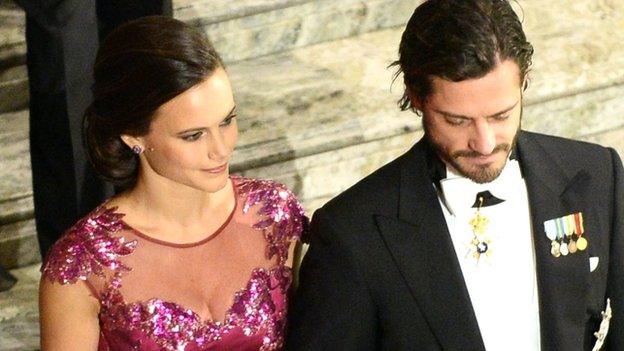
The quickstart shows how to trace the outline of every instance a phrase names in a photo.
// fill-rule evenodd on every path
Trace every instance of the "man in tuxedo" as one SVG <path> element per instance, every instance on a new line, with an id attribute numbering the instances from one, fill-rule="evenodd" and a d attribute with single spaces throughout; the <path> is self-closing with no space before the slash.
<path id="1" fill-rule="evenodd" d="M 406 90 L 400 105 L 422 116 L 425 135 L 409 151 L 351 187 L 317 211 L 312 219 L 309 249 L 302 263 L 299 286 L 290 309 L 286 348 L 290 350 L 590 350 L 601 345 L 608 350 L 624 350 L 624 169 L 614 149 L 521 130 L 522 104 L 533 48 L 527 41 L 520 22 L 507 0 L 427 0 L 417 8 L 407 25 L 400 44 L 398 66 L 403 74 Z"/>
<path id="2" fill-rule="evenodd" d="M 87 160 L 81 135 L 83 114 L 91 99 L 92 69 L 99 43 L 109 32 L 121 23 L 147 15 L 172 15 L 171 0 L 16 0 L 26 13 L 27 60 L 30 94 L 30 151 L 33 180 L 33 192 L 36 226 L 42 257 L 66 229 L 112 194 L 112 188 L 97 177 Z"/>

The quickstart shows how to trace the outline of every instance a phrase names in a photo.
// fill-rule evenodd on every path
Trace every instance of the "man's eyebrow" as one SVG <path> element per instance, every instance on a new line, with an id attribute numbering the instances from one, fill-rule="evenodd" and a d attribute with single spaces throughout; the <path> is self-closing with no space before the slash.
<path id="1" fill-rule="evenodd" d="M 435 109 L 432 110 L 435 112 L 441 114 L 447 117 L 453 118 L 466 119 L 472 119 L 473 117 L 462 115 L 456 114 L 449 112 L 441 110 Z M 518 100 L 512 105 L 504 109 L 489 116 L 486 116 L 486 118 L 495 117 L 502 115 L 514 109 L 518 104 L 520 100 Z"/>
<path id="2" fill-rule="evenodd" d="M 234 114 L 237 107 L 235 104 L 233 107 L 227 115 L 226 118 L 229 117 Z"/>
<path id="3" fill-rule="evenodd" d="M 181 135 L 189 132 L 193 132 L 202 131 L 208 129 L 205 127 L 195 127 L 197 128 L 192 128 L 178 132 L 177 135 Z M 235 104 L 233 107 L 228 113 L 224 119 L 224 120 L 234 115 L 237 107 Z"/>

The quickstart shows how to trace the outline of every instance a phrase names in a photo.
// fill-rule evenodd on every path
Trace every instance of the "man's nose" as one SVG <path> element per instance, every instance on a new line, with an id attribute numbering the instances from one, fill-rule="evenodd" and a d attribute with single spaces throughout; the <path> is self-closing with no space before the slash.
<path id="1" fill-rule="evenodd" d="M 494 150 L 496 146 L 496 140 L 495 133 L 492 126 L 486 121 L 476 121 L 474 126 L 474 130 L 469 145 L 471 149 L 478 152 L 482 155 L 490 155 Z"/>

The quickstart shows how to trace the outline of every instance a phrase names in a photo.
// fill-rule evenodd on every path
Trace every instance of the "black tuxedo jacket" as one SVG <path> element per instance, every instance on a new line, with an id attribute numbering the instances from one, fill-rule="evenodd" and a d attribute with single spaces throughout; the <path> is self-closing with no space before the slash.
<path id="1" fill-rule="evenodd" d="M 317 211 L 312 221 L 310 247 L 302 263 L 299 286 L 290 309 L 286 350 L 485 350 L 469 296 L 438 199 L 426 165 L 425 141 L 421 141 L 405 154 L 359 182 Z M 595 145 L 527 132 L 519 132 L 517 150 L 528 191 L 534 237 L 539 297 L 542 351 L 591 350 L 606 302 L 610 297 L 613 313 L 605 350 L 624 350 L 624 173 L 620 159 L 614 150 Z M 551 255 L 551 243 L 544 233 L 544 221 L 581 211 L 585 219 L 585 236 L 589 243 L 587 250 L 556 258 Z M 590 273 L 589 260 L 591 256 L 599 257 L 599 266 Z M 511 350 L 514 340 L 509 340 Z"/>

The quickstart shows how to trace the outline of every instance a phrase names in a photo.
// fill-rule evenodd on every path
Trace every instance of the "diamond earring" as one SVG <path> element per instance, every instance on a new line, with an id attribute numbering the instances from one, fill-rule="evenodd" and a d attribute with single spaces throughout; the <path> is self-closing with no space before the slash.
<path id="1" fill-rule="evenodd" d="M 133 145 L 131 149 L 134 154 L 138 155 L 142 153 L 143 151 L 142 147 L 138 145 Z"/>

